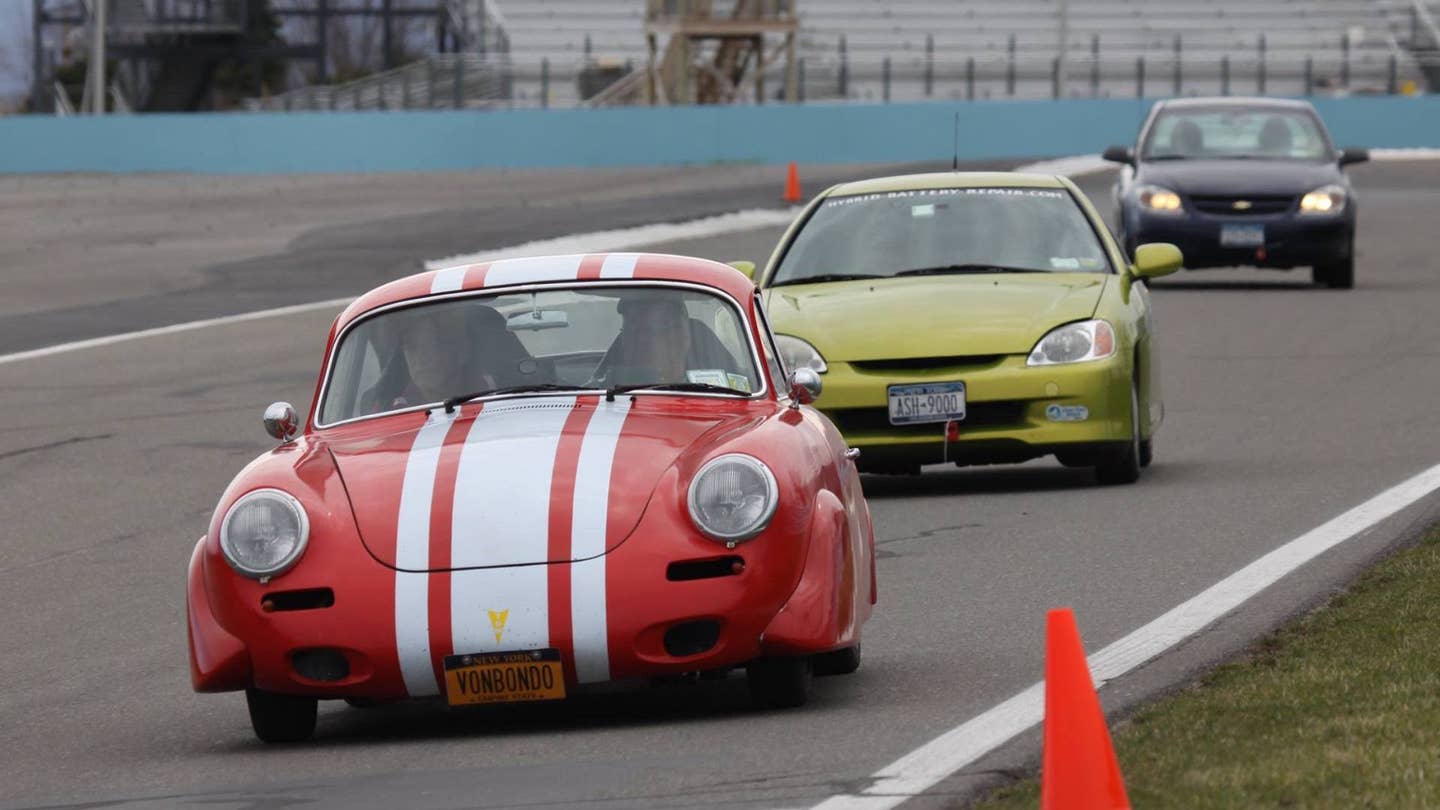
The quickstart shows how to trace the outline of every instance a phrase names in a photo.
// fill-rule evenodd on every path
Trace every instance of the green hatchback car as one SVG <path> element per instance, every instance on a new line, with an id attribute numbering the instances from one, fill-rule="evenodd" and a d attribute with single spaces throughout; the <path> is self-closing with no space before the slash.
<path id="1" fill-rule="evenodd" d="M 925 463 L 1008 464 L 1052 454 L 1065 466 L 1092 466 L 1102 483 L 1132 483 L 1149 462 L 1164 413 L 1146 279 L 1174 272 L 1183 264 L 1179 249 L 1167 243 L 1140 246 L 1131 264 L 1086 196 L 1068 178 L 1027 174 L 946 172 L 878 178 L 831 187 L 810 203 L 787 231 L 758 279 L 783 359 L 789 369 L 810 368 L 822 378 L 816 403 L 858 450 L 861 469 L 872 472 L 916 472 Z"/>

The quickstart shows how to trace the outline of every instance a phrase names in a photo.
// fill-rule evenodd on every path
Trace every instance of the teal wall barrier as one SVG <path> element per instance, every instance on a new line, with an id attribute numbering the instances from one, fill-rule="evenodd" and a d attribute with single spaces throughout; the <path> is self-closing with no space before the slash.
<path id="1" fill-rule="evenodd" d="M 835 163 L 949 161 L 958 117 L 960 159 L 1027 158 L 1098 152 L 1108 144 L 1131 142 L 1150 100 L 1087 100 L 882 104 L 824 104 L 763 106 L 479 111 L 256 113 L 79 117 L 18 116 L 0 119 L 0 173 L 107 172 L 285 173 L 431 171 L 485 168 L 660 166 L 741 163 Z M 1386 97 L 1314 99 L 1338 144 L 1374 147 L 1440 147 L 1440 96 Z"/>

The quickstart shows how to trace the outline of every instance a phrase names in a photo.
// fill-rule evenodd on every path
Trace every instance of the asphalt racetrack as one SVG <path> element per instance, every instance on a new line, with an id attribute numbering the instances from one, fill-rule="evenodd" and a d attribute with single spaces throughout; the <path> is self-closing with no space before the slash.
<path id="1" fill-rule="evenodd" d="M 785 713 L 750 710 L 742 680 L 606 690 L 559 704 L 455 712 L 430 703 L 359 709 L 325 703 L 313 744 L 266 747 L 253 739 L 241 694 L 193 695 L 188 684 L 184 614 L 185 565 L 223 487 L 242 465 L 272 444 L 259 425 L 264 406 L 281 398 L 307 407 L 332 311 L 232 324 L 0 365 L 0 807 L 491 808 L 805 807 L 864 787 L 877 769 L 1040 680 L 1045 609 L 1073 605 L 1090 650 L 1118 639 L 1280 545 L 1440 460 L 1440 251 L 1440 163 L 1390 162 L 1353 169 L 1361 203 L 1356 290 L 1311 289 L 1308 272 L 1208 271 L 1161 280 L 1153 290 L 1168 416 L 1156 442 L 1156 461 L 1136 486 L 1095 487 L 1089 473 L 1044 460 L 1014 467 L 929 469 L 922 477 L 866 478 L 879 544 L 880 605 L 865 632 L 865 664 L 855 676 L 820 680 L 809 706 Z M 776 205 L 780 172 L 750 168 L 337 179 L 41 178 L 0 180 L 0 205 L 14 214 L 1 229 L 0 354 L 150 326 L 352 294 L 429 259 L 567 233 Z M 1331 592 L 1368 561 L 1410 538 L 1440 511 L 1431 497 L 1320 557 L 1196 637 L 1101 690 L 1107 709 L 1123 709 L 1171 687 Z M 946 806 L 1005 771 L 1038 761 L 1038 734 L 1032 730 L 906 806 Z M 778 233 L 772 229 L 655 248 L 763 262 Z M 1081 183 L 1108 212 L 1110 174 L 1099 173 Z M 873 172 L 832 167 L 826 179 Z"/>

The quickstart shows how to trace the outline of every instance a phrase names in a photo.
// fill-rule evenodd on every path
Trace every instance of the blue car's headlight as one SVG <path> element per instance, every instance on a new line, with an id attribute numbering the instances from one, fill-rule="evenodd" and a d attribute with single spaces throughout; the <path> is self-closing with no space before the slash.
<path id="1" fill-rule="evenodd" d="M 1341 186 L 1332 184 L 1314 190 L 1304 195 L 1301 200 L 1299 210 L 1302 215 L 1331 215 L 1343 212 L 1347 202 L 1347 195 L 1345 189 Z"/>
<path id="2" fill-rule="evenodd" d="M 1159 186 L 1149 185 L 1143 185 L 1137 188 L 1137 198 L 1141 207 L 1150 212 L 1162 214 L 1179 214 L 1183 212 L 1183 206 L 1180 196 L 1175 192 Z"/>

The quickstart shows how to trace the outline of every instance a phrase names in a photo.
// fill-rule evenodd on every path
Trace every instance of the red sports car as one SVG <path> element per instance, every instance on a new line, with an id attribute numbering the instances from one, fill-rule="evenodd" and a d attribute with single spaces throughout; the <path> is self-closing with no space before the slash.
<path id="1" fill-rule="evenodd" d="M 363 295 L 334 321 L 307 424 L 284 402 L 266 410 L 266 428 L 282 443 L 247 466 L 228 487 L 190 561 L 187 599 L 192 682 L 198 692 L 245 690 L 254 731 L 264 741 L 292 741 L 313 735 L 318 698 L 366 702 L 441 696 L 451 705 L 560 699 L 585 683 L 745 668 L 754 701 L 773 708 L 804 703 L 812 675 L 849 673 L 859 666 L 861 627 L 876 600 L 872 524 L 853 460 L 838 430 L 806 404 L 819 390 L 819 378 L 806 368 L 786 373 L 752 281 L 728 266 L 693 258 L 640 253 L 527 258 L 447 268 L 401 279 Z"/>

